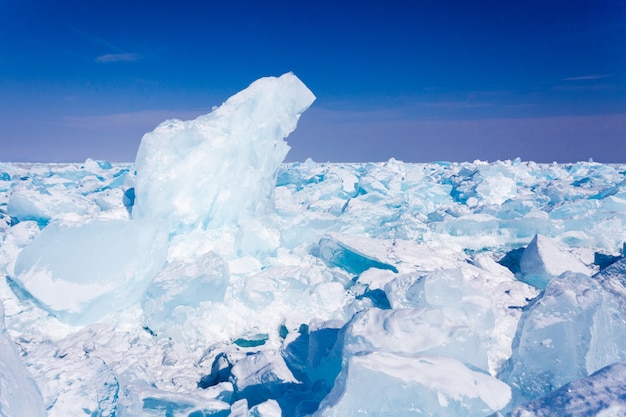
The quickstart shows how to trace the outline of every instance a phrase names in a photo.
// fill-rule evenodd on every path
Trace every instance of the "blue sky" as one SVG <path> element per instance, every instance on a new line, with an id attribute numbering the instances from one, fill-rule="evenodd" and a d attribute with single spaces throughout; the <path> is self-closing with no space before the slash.
<path id="1" fill-rule="evenodd" d="M 573 1 L 391 1 L 382 2 L 344 1 L 210 1 L 146 2 L 107 0 L 50 2 L 41 0 L 0 1 L 0 160 L 53 162 L 97 159 L 132 162 L 142 135 L 169 117 L 188 119 L 207 112 L 259 77 L 292 71 L 317 95 L 317 101 L 302 117 L 297 131 L 287 139 L 292 148 L 288 161 L 311 159 L 320 162 L 384 161 L 392 157 L 409 162 L 523 159 L 541 162 L 569 162 L 592 159 L 602 162 L 626 162 L 626 2 L 619 0 Z"/>

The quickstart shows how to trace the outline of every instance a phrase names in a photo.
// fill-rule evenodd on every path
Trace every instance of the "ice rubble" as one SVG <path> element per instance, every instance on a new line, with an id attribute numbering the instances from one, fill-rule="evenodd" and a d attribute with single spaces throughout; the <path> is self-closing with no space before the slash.
<path id="1" fill-rule="evenodd" d="M 626 233 L 626 167 L 588 162 L 544 165 L 520 161 L 414 164 L 401 163 L 319 164 L 312 161 L 280 165 L 288 148 L 283 140 L 314 97 L 292 73 L 258 81 L 210 114 L 189 122 L 167 121 L 143 139 L 135 166 L 87 160 L 84 164 L 54 165 L 0 164 L 0 265 L 8 279 L 0 283 L 0 300 L 6 311 L 6 328 L 1 335 L 0 367 L 5 385 L 0 385 L 1 416 L 16 416 L 24 400 L 34 407 L 31 415 L 158 416 L 220 416 L 445 415 L 486 416 L 498 412 L 517 416 L 546 415 L 568 401 L 594 413 L 623 411 L 626 292 L 626 267 L 623 250 Z M 17 386 L 24 387 L 16 397 L 5 394 Z"/>

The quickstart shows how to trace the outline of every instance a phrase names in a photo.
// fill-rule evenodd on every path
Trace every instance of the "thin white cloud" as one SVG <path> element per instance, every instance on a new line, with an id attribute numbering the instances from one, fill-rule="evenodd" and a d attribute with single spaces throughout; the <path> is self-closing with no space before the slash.
<path id="1" fill-rule="evenodd" d="M 117 53 L 115 54 L 106 54 L 98 56 L 95 60 L 97 62 L 104 63 L 127 62 L 134 62 L 142 58 L 141 56 L 135 53 Z"/>
<path id="2" fill-rule="evenodd" d="M 592 74 L 592 75 L 579 76 L 575 77 L 569 77 L 564 79 L 564 81 L 581 81 L 596 80 L 606 78 L 612 76 L 609 74 L 602 74 L 596 75 Z"/>
<path id="3" fill-rule="evenodd" d="M 552 90 L 561 91 L 616 91 L 622 88 L 618 85 L 613 83 L 598 83 L 588 84 L 582 83 L 580 84 L 562 84 L 554 86 Z"/>

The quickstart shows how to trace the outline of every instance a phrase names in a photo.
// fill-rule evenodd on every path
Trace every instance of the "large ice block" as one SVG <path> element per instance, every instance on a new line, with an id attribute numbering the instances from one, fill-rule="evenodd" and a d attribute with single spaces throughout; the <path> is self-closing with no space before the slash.
<path id="1" fill-rule="evenodd" d="M 439 356 L 415 355 L 404 355 L 378 351 L 369 354 L 351 357 L 344 364 L 343 371 L 338 377 L 334 388 L 322 403 L 316 417 L 340 417 L 358 414 L 377 416 L 413 416 L 418 415 L 439 416 L 488 416 L 506 406 L 511 397 L 510 388 L 502 382 L 486 374 L 471 370 L 455 359 Z"/>
<path id="2" fill-rule="evenodd" d="M 47 310 L 60 319 L 72 324 L 84 324 L 94 322 L 109 314 L 139 301 L 141 296 L 165 262 L 167 251 L 167 238 L 154 223 L 138 220 L 97 220 L 84 224 L 74 225 L 55 223 L 48 225 L 18 256 L 15 267 L 15 283 L 33 297 Z"/>
<path id="3" fill-rule="evenodd" d="M 550 281 L 542 297 L 536 300 L 523 314 L 513 346 L 513 354 L 499 377 L 516 389 L 524 399 L 531 400 L 547 395 L 561 386 L 574 380 L 584 378 L 603 367 L 613 363 L 626 361 L 626 353 L 623 348 L 626 344 L 626 322 L 624 312 L 620 310 L 619 302 L 594 279 L 582 274 L 567 273 Z"/>
<path id="4" fill-rule="evenodd" d="M 154 131 L 144 135 L 136 157 L 136 197 L 133 213 L 133 218 L 168 222 L 172 229 L 200 226 L 210 229 L 225 224 L 233 224 L 242 218 L 267 214 L 273 206 L 273 192 L 276 182 L 277 170 L 290 148 L 284 140 L 295 128 L 300 115 L 311 105 L 315 98 L 309 89 L 291 72 L 277 78 L 269 77 L 257 80 L 246 89 L 233 96 L 211 113 L 190 121 L 170 120 L 161 124 Z"/>

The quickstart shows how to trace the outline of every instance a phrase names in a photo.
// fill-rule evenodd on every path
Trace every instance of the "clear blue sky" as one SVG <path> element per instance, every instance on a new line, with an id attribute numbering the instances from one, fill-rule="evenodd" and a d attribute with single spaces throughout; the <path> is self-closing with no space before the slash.
<path id="1" fill-rule="evenodd" d="M 87 158 L 132 162 L 142 135 L 169 117 L 191 118 L 206 112 L 259 77 L 293 71 L 319 98 L 302 117 L 297 131 L 288 140 L 292 148 L 288 160 L 303 160 L 310 157 L 319 162 L 383 161 L 392 158 L 415 162 L 514 159 L 567 162 L 590 159 L 602 162 L 626 162 L 626 2 L 622 0 L 434 1 L 184 1 L 88 1 L 0 0 L 0 161 L 83 161 Z"/>

